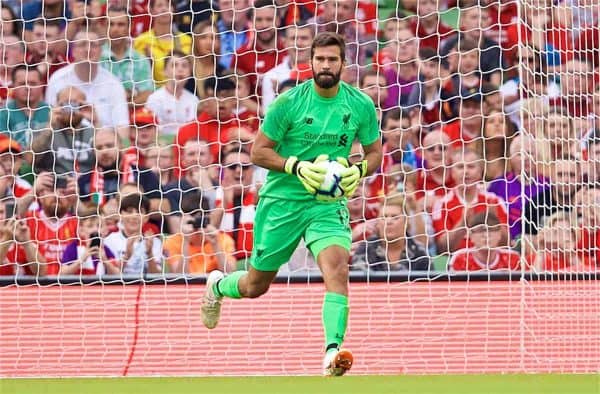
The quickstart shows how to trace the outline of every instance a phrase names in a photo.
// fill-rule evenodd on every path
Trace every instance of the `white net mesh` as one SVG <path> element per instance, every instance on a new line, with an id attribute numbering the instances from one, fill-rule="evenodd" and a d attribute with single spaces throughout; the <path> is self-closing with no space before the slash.
<path id="1" fill-rule="evenodd" d="M 0 376 L 275 374 L 316 374 L 322 349 L 319 309 L 323 291 L 318 267 L 303 242 L 280 272 L 271 293 L 259 301 L 227 302 L 219 329 L 210 333 L 200 326 L 199 305 L 206 274 L 216 269 L 228 272 L 247 268 L 252 253 L 256 208 L 267 171 L 251 164 L 250 153 L 264 115 L 278 95 L 312 78 L 310 45 L 317 32 L 337 31 L 346 41 L 346 65 L 339 77 L 369 95 L 376 107 L 385 152 L 380 170 L 365 179 L 348 204 L 351 229 L 351 321 L 347 345 L 355 351 L 357 373 L 593 372 L 600 368 L 598 253 L 600 245 L 600 171 L 599 4 L 586 0 L 262 1 L 26 0 L 1 2 L 0 47 L 0 332 L 17 334 L 1 336 Z M 289 348 L 297 349 L 298 361 L 281 364 L 279 355 Z M 353 141 L 351 161 L 364 155 L 359 142 Z"/>

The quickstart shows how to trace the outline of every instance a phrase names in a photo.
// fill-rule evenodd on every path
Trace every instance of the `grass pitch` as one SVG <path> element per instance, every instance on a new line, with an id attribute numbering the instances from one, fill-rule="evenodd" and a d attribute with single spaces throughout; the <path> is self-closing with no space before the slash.
<path id="1" fill-rule="evenodd" d="M 444 375 L 442 376 L 348 376 L 340 378 L 305 377 L 226 377 L 204 378 L 105 378 L 63 379 L 0 379 L 0 393 L 5 394 L 152 394 L 197 394 L 204 393 L 213 394 L 328 394 L 332 393 L 347 394 L 374 394 L 378 393 L 395 394 L 441 394 L 548 394 L 552 393 L 579 394 L 600 394 L 600 375 Z"/>

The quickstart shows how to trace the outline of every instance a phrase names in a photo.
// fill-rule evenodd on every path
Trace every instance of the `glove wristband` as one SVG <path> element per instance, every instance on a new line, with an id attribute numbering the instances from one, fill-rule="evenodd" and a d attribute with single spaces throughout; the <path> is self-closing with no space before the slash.
<path id="1" fill-rule="evenodd" d="M 284 171 L 288 174 L 298 175 L 297 174 L 297 167 L 299 162 L 297 157 L 294 156 L 290 156 L 286 161 L 284 165 Z"/>
<path id="2" fill-rule="evenodd" d="M 368 164 L 367 160 L 363 160 L 359 162 L 352 165 L 358 167 L 361 179 L 367 175 L 368 166 Z"/>

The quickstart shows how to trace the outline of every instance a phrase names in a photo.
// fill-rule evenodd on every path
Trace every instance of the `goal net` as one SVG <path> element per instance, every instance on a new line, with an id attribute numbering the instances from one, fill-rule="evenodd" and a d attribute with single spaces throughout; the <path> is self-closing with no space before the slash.
<path id="1" fill-rule="evenodd" d="M 250 152 L 263 120 L 279 96 L 312 79 L 311 43 L 318 32 L 336 32 L 345 39 L 345 64 L 331 75 L 360 90 L 375 106 L 384 154 L 379 170 L 365 178 L 348 202 L 348 224 L 352 239 L 350 254 L 350 322 L 346 346 L 354 351 L 356 374 L 533 373 L 555 372 L 594 373 L 600 369 L 600 318 L 598 270 L 600 263 L 600 4 L 586 0 L 334 0 L 328 1 L 202 0 L 176 2 L 172 0 L 2 1 L 0 32 L 0 334 L 0 377 L 319 374 L 324 345 L 320 318 L 324 287 L 317 263 L 303 241 L 279 272 L 268 294 L 256 300 L 225 300 L 219 328 L 209 331 L 201 324 L 200 305 L 207 274 L 217 269 L 230 273 L 250 267 L 256 211 L 268 171 L 252 164 Z M 305 131 L 303 140 L 278 142 L 277 150 L 284 144 L 317 144 L 348 147 L 350 162 L 360 161 L 365 152 L 356 136 L 364 121 L 351 114 L 344 122 L 349 134 L 322 129 L 323 120 L 286 114 Z"/>

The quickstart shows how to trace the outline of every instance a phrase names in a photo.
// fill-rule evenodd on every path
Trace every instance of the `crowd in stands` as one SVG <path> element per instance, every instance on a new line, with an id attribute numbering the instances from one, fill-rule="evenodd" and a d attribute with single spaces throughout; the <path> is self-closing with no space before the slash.
<path id="1" fill-rule="evenodd" d="M 600 4 L 587 0 L 405 0 L 398 1 L 336 0 L 189 0 L 7 0 L 1 2 L 0 33 L 0 275 L 86 275 L 205 274 L 217 268 L 228 272 L 245 267 L 252 252 L 254 214 L 266 171 L 251 164 L 250 151 L 264 113 L 278 96 L 301 83 L 311 83 L 310 45 L 317 32 L 334 31 L 346 38 L 346 63 L 341 80 L 360 88 L 376 105 L 384 146 L 384 160 L 378 173 L 366 179 L 348 204 L 353 243 L 350 265 L 355 272 L 474 271 L 542 271 L 595 272 L 600 263 Z M 302 255 L 289 269 L 309 269 L 310 256 Z M 354 142 L 351 161 L 361 158 L 360 145 Z"/>

